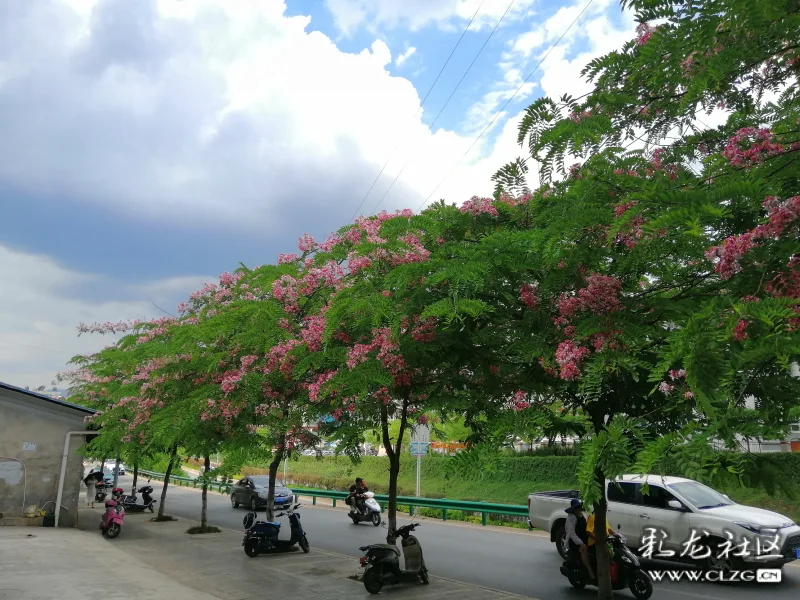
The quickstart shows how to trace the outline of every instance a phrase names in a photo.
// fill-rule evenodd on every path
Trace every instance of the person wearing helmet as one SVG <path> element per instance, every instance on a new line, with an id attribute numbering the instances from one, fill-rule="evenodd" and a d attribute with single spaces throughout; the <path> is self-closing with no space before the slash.
<path id="1" fill-rule="evenodd" d="M 369 490 L 363 479 L 359 477 L 355 479 L 355 484 L 349 488 L 351 500 L 356 508 L 363 514 L 364 512 L 364 494 Z"/>
<path id="2" fill-rule="evenodd" d="M 569 507 L 565 511 L 568 515 L 565 526 L 565 530 L 570 551 L 579 551 L 583 563 L 586 568 L 591 580 L 594 581 L 596 577 L 588 553 L 588 543 L 589 537 L 587 531 L 587 521 L 583 511 L 583 506 L 581 500 L 573 497 Z"/>

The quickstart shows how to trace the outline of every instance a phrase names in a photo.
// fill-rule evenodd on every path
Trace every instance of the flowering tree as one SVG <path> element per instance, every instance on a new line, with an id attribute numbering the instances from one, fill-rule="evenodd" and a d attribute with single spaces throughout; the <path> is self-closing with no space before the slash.
<path id="1" fill-rule="evenodd" d="M 499 217 L 513 220 L 513 228 L 487 245 L 486 256 L 516 240 L 521 260 L 537 266 L 529 271 L 527 284 L 528 326 L 539 333 L 528 349 L 539 356 L 542 375 L 555 379 L 553 389 L 568 394 L 589 416 L 594 434 L 585 451 L 580 475 L 586 500 L 593 503 L 599 519 L 605 518 L 604 480 L 627 471 L 657 472 L 668 454 L 691 458 L 697 478 L 709 477 L 726 459 L 728 468 L 742 474 L 747 455 L 713 454 L 711 441 L 736 449 L 740 435 L 770 438 L 785 428 L 798 399 L 798 383 L 789 373 L 800 352 L 798 309 L 800 196 L 797 189 L 800 109 L 796 79 L 800 58 L 795 41 L 800 15 L 792 2 L 702 3 L 634 0 L 623 3 L 638 12 L 637 37 L 619 50 L 592 62 L 585 71 L 595 88 L 583 98 L 541 99 L 530 107 L 520 127 L 519 141 L 526 144 L 547 186 L 509 211 L 502 194 L 521 188 L 525 162 L 520 160 L 496 173 Z M 609 578 L 603 557 L 605 532 L 599 529 L 600 598 L 611 598 Z M 703 113 L 717 110 L 725 123 L 715 129 L 705 125 Z M 516 231 L 525 215 L 531 216 L 525 232 Z M 492 219 L 487 203 L 481 218 Z M 566 169 L 565 160 L 583 160 Z"/>

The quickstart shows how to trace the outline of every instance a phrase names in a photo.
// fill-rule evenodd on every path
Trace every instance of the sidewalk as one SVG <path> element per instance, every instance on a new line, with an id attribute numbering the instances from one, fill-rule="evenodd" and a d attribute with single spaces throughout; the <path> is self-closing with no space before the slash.
<path id="1" fill-rule="evenodd" d="M 189 588 L 158 572 L 137 558 L 111 546 L 99 535 L 73 529 L 35 528 L 8 528 L 0 528 L 0 599 L 5 600 L 135 600 L 216 600 L 218 597 Z"/>
<path id="2" fill-rule="evenodd" d="M 120 598 L 179 600 L 262 600 L 265 596 L 298 600 L 347 600 L 371 598 L 361 583 L 352 579 L 359 571 L 356 559 L 314 549 L 307 555 L 299 551 L 248 558 L 241 547 L 242 533 L 225 529 L 221 533 L 191 536 L 184 531 L 196 523 L 182 519 L 176 522 L 152 523 L 150 514 L 128 514 L 122 535 L 114 540 L 103 539 L 97 529 L 102 509 L 81 509 L 80 516 L 81 531 L 37 528 L 33 539 L 17 533 L 16 538 L 0 537 L 0 563 L 4 566 L 0 587 L 0 600 L 76 600 L 96 597 L 100 600 Z M 382 596 L 416 600 L 521 600 L 518 596 L 432 576 L 430 585 L 409 584 L 385 587 Z M 100 587 L 87 583 L 92 580 L 102 582 Z"/>

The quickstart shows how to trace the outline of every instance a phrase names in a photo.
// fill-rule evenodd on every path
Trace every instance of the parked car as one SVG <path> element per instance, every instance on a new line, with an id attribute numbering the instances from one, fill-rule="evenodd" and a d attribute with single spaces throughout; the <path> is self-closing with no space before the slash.
<path id="1" fill-rule="evenodd" d="M 255 511 L 266 505 L 268 494 L 269 476 L 249 476 L 241 479 L 232 486 L 230 499 L 233 508 L 238 508 L 241 504 Z M 275 484 L 274 501 L 276 507 L 290 504 L 293 499 L 293 493 L 281 482 L 276 480 Z"/>
<path id="2" fill-rule="evenodd" d="M 112 473 L 113 474 L 116 467 L 116 462 L 111 462 L 106 464 L 106 469 Z M 120 462 L 119 469 L 119 474 L 120 476 L 124 476 L 126 472 L 125 465 L 121 463 Z"/>
<path id="3" fill-rule="evenodd" d="M 635 551 L 642 547 L 648 528 L 664 531 L 669 536 L 661 540 L 663 551 L 673 551 L 675 559 L 679 557 L 693 532 L 702 535 L 702 546 L 715 550 L 706 565 L 713 569 L 737 569 L 736 563 L 740 561 L 769 568 L 778 568 L 800 557 L 800 527 L 787 517 L 771 511 L 735 503 L 728 497 L 697 481 L 676 477 L 624 475 L 615 482 L 607 481 L 608 522 L 611 527 L 626 537 L 628 546 Z M 566 511 L 571 499 L 580 496 L 576 490 L 533 493 L 528 498 L 529 526 L 548 531 L 561 556 L 566 558 L 567 542 L 565 533 Z M 718 559 L 719 551 L 731 533 L 737 545 L 746 539 L 752 556 L 737 558 L 734 551 L 728 553 L 728 558 Z M 756 547 L 767 548 L 777 537 L 779 552 L 767 559 L 755 557 Z M 646 495 L 642 487 L 646 482 L 649 488 Z"/>

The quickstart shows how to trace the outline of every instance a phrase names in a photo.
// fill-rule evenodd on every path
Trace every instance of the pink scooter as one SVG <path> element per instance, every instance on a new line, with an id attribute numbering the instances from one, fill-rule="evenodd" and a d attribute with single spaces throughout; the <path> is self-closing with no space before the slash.
<path id="1" fill-rule="evenodd" d="M 124 516 L 124 507 L 113 500 L 107 500 L 105 503 L 106 510 L 102 517 L 100 526 L 101 532 L 106 538 L 112 539 L 117 537 L 121 532 Z"/>

